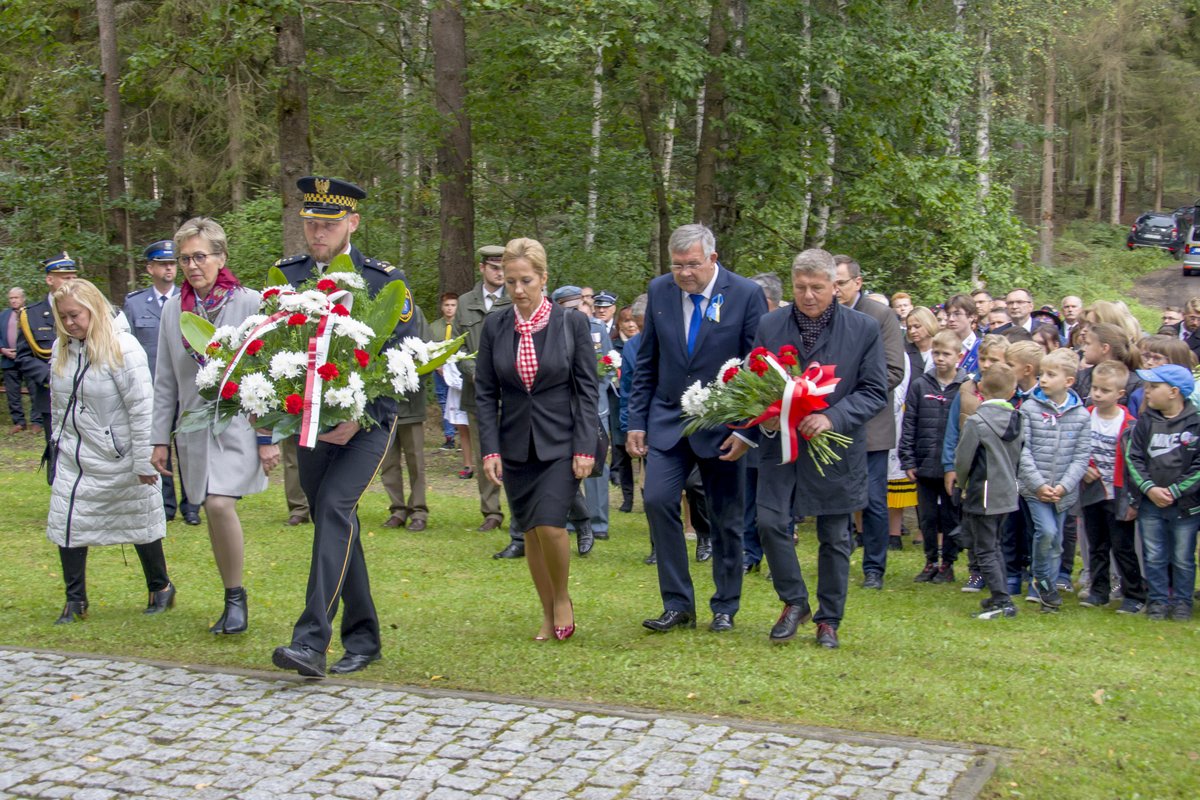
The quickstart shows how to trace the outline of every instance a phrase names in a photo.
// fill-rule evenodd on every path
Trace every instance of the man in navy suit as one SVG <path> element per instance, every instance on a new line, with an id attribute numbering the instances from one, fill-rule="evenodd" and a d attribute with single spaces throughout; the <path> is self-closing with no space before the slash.
<path id="1" fill-rule="evenodd" d="M 681 404 L 682 393 L 693 383 L 713 381 L 724 361 L 743 358 L 751 347 L 760 319 L 767 309 L 763 293 L 757 284 L 719 266 L 713 233 L 700 224 L 677 228 L 670 237 L 671 273 L 654 279 L 649 285 L 647 307 L 629 406 L 627 448 L 632 455 L 646 458 L 645 506 L 657 559 L 658 575 L 664 610 L 661 616 L 642 622 L 650 630 L 664 632 L 677 627 L 695 627 L 695 601 L 680 513 L 680 498 L 692 467 L 698 465 L 708 502 L 713 545 L 712 569 L 716 591 L 709 603 L 714 615 L 710 628 L 715 632 L 730 631 L 739 605 L 743 573 L 742 535 L 745 470 L 740 460 L 758 434 L 731 434 L 725 429 L 703 430 L 684 437 Z"/>
<path id="2" fill-rule="evenodd" d="M 10 433 L 16 433 L 26 429 L 26 421 L 22 401 L 21 390 L 23 385 L 28 385 L 30 396 L 34 395 L 35 387 L 32 379 L 23 373 L 16 358 L 16 346 L 21 334 L 19 328 L 19 311 L 26 306 L 26 293 L 22 287 L 12 287 L 8 293 L 9 308 L 0 313 L 0 367 L 3 371 L 3 378 L 9 409 L 13 424 Z"/>

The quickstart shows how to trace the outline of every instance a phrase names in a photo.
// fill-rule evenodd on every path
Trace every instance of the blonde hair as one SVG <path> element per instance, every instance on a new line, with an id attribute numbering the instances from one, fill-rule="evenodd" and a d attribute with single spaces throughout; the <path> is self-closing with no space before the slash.
<path id="1" fill-rule="evenodd" d="M 977 351 L 981 354 L 996 348 L 1000 349 L 1002 354 L 1006 353 L 1011 343 L 1005 336 L 998 334 L 986 334 L 981 340 Z"/>
<path id="2" fill-rule="evenodd" d="M 55 373 L 60 376 L 66 375 L 69 360 L 66 356 L 69 340 L 58 307 L 59 302 L 68 298 L 86 308 L 90 315 L 89 329 L 84 341 L 89 361 L 94 365 L 118 369 L 124 366 L 124 360 L 116 329 L 113 323 L 113 307 L 96 286 L 86 279 L 76 278 L 66 282 L 51 294 L 51 305 L 56 323 L 59 353 L 54 366 Z"/>
<path id="3" fill-rule="evenodd" d="M 1006 359 L 1013 359 L 1024 365 L 1030 365 L 1034 367 L 1035 371 L 1039 370 L 1043 357 L 1047 356 L 1041 345 L 1029 340 L 1011 343 L 1005 354 Z"/>
<path id="4" fill-rule="evenodd" d="M 1092 373 L 1092 381 L 1094 386 L 1096 380 L 1110 377 L 1115 379 L 1121 389 L 1123 390 L 1129 379 L 1130 372 L 1126 365 L 1119 361 L 1115 360 L 1106 360 L 1096 365 Z"/>
<path id="5" fill-rule="evenodd" d="M 980 393 L 987 399 L 1008 399 L 1014 394 L 1017 384 L 1015 373 L 1012 368 L 1003 362 L 999 362 L 990 368 L 981 376 L 978 386 Z"/>
<path id="6" fill-rule="evenodd" d="M 1073 377 L 1079 368 L 1080 359 L 1074 351 L 1068 348 L 1059 348 L 1045 355 L 1041 362 L 1040 367 L 1043 371 L 1049 367 L 1057 367 L 1063 370 L 1064 374 Z"/>
<path id="7" fill-rule="evenodd" d="M 541 243 L 531 238 L 518 238 L 509 241 L 506 245 L 502 258 L 502 264 L 506 266 L 514 260 L 523 259 L 529 263 L 536 274 L 544 280 L 547 279 L 547 258 L 545 250 Z"/>
<path id="8" fill-rule="evenodd" d="M 1127 348 L 1132 348 L 1136 342 L 1142 338 L 1143 333 L 1139 324 L 1123 306 L 1113 302 L 1102 300 L 1097 300 L 1087 307 L 1082 314 L 1083 319 L 1091 325 L 1102 323 L 1114 325 L 1124 333 Z"/>
<path id="9" fill-rule="evenodd" d="M 1108 346 L 1110 352 L 1109 357 L 1122 362 L 1131 370 L 1135 370 L 1141 367 L 1141 357 L 1140 350 L 1130 345 L 1126 336 L 1126 332 L 1118 325 L 1107 323 L 1096 323 L 1088 326 L 1087 334 L 1095 339 L 1102 345 Z"/>
<path id="10" fill-rule="evenodd" d="M 933 347 L 939 347 L 955 352 L 960 352 L 962 347 L 962 342 L 956 333 L 949 330 L 942 330 L 933 336 L 932 343 Z"/>
<path id="11" fill-rule="evenodd" d="M 905 321 L 906 325 L 915 322 L 919 324 L 927 333 L 931 337 L 935 336 L 939 331 L 937 319 L 929 308 L 922 306 L 915 306 L 909 313 L 908 317 Z"/>

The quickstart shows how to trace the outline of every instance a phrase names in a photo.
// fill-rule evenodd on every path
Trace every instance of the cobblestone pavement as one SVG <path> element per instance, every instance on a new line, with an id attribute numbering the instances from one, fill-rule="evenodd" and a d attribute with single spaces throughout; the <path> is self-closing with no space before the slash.
<path id="1" fill-rule="evenodd" d="M 909 800 L 973 797 L 994 768 L 991 756 L 979 750 L 810 729 L 654 715 L 616 709 L 553 706 L 500 697 L 406 690 L 331 681 L 317 684 L 261 673 L 229 674 L 129 661 L 0 650 L 0 796 L 100 800 L 126 797 L 289 800 L 305 798 L 466 800 L 470 798 L 616 800 L 699 800 L 703 798 Z"/>

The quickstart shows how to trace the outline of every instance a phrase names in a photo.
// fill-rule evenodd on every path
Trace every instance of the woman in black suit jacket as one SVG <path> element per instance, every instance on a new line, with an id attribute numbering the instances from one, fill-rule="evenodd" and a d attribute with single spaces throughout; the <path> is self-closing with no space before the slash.
<path id="1" fill-rule="evenodd" d="M 484 473 L 493 483 L 504 486 L 514 520 L 525 535 L 527 562 L 543 608 L 543 620 L 536 641 L 569 638 L 575 630 L 574 614 L 568 590 L 570 547 L 566 530 L 567 512 L 581 479 L 591 474 L 597 440 L 598 370 L 585 316 L 551 303 L 544 292 L 547 281 L 545 249 L 535 240 L 523 238 L 509 241 L 503 257 L 504 279 L 513 306 L 486 318 L 476 361 L 475 388 Z"/>

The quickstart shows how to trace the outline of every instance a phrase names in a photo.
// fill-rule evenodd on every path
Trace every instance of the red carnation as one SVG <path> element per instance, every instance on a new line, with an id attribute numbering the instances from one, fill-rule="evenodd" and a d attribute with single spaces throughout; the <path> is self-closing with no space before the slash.
<path id="1" fill-rule="evenodd" d="M 221 345 L 217 342 L 209 342 L 206 349 L 210 353 L 215 353 L 220 349 Z"/>
<path id="2" fill-rule="evenodd" d="M 303 404 L 303 398 L 298 394 L 293 393 L 285 396 L 285 409 L 288 414 L 296 415 L 301 413 Z"/>
<path id="3" fill-rule="evenodd" d="M 293 326 L 305 325 L 308 321 L 307 316 L 302 313 L 294 313 L 287 319 L 287 324 Z"/>
<path id="4" fill-rule="evenodd" d="M 751 361 L 769 354 L 771 352 L 766 348 L 761 346 L 755 348 L 750 352 L 749 357 Z"/>
<path id="5" fill-rule="evenodd" d="M 764 376 L 770 367 L 765 360 L 761 358 L 751 358 L 749 365 L 749 368 L 758 376 Z"/>
<path id="6" fill-rule="evenodd" d="M 367 367 L 370 361 L 370 355 L 367 351 L 360 349 L 353 350 L 356 361 L 361 369 Z"/>
<path id="7" fill-rule="evenodd" d="M 733 379 L 741 370 L 736 366 L 732 366 L 723 372 L 721 379 L 723 383 L 727 383 Z"/>
<path id="8" fill-rule="evenodd" d="M 608 366 L 612 366 L 613 362 L 610 355 L 606 355 L 602 357 L 602 363 Z"/>
<path id="9" fill-rule="evenodd" d="M 777 359 L 781 365 L 789 367 L 796 366 L 798 362 L 794 355 L 788 353 L 784 353 L 781 351 L 777 358 Z"/>
<path id="10" fill-rule="evenodd" d="M 323 279 L 318 282 L 316 286 L 318 290 L 328 293 L 337 289 L 337 284 L 333 280 L 327 279 Z"/>
<path id="11" fill-rule="evenodd" d="M 269 298 L 280 294 L 280 290 L 277 288 L 269 288 L 262 293 L 262 300 L 270 299 Z"/>
<path id="12" fill-rule="evenodd" d="M 778 351 L 780 356 L 792 355 L 793 357 L 798 356 L 799 352 L 795 346 L 790 344 L 784 344 Z"/>
<path id="13" fill-rule="evenodd" d="M 238 390 L 238 384 L 232 381 L 228 381 L 223 386 L 221 390 L 221 397 L 226 400 L 232 399 L 236 394 Z"/>
<path id="14" fill-rule="evenodd" d="M 330 362 L 320 367 L 317 371 L 319 376 L 326 381 L 331 381 L 339 377 L 340 373 L 338 368 L 334 363 Z"/>
<path id="15" fill-rule="evenodd" d="M 340 304 L 334 304 L 331 310 L 331 313 L 338 316 L 350 316 L 350 312 L 344 305 Z"/>
<path id="16" fill-rule="evenodd" d="M 257 354 L 261 350 L 264 345 L 263 340 L 254 340 L 249 343 L 246 348 L 246 354 L 253 356 Z"/>

